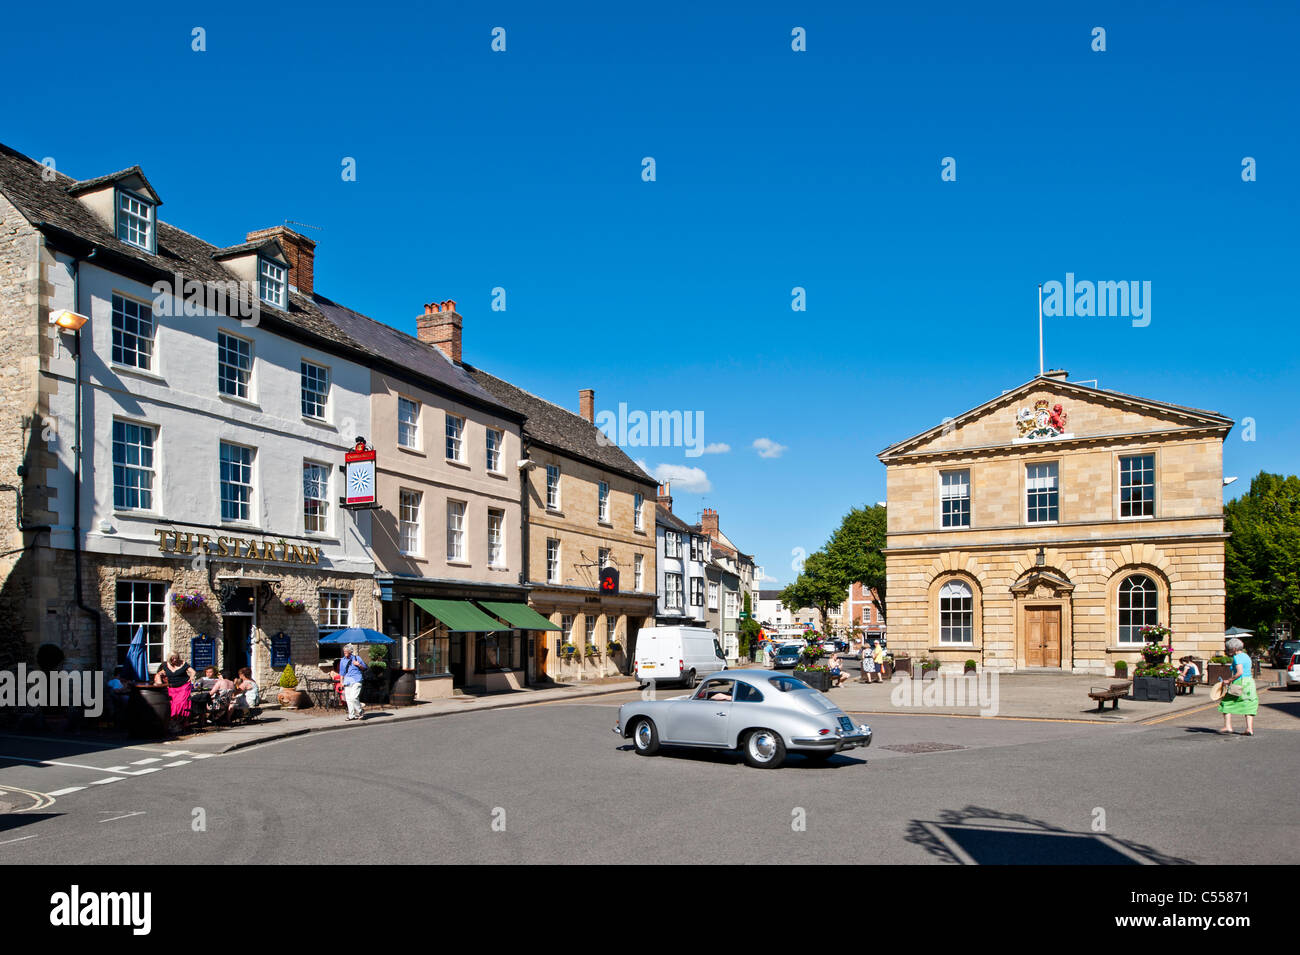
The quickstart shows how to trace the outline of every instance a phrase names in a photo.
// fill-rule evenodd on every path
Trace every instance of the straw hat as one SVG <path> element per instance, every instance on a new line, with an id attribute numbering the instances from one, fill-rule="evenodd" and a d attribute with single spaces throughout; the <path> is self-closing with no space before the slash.
<path id="1" fill-rule="evenodd" d="M 1224 696 L 1226 692 L 1226 683 L 1218 681 L 1212 689 L 1210 695 L 1212 700 L 1216 702 L 1221 700 Z"/>

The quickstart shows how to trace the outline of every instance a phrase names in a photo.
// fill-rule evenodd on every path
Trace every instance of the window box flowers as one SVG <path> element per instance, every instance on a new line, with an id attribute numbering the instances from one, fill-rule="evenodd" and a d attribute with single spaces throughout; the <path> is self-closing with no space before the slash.
<path id="1" fill-rule="evenodd" d="M 206 608 L 206 599 L 201 593 L 195 592 L 188 593 L 178 592 L 172 595 L 172 603 L 175 608 L 184 613 L 195 612 Z"/>
<path id="2" fill-rule="evenodd" d="M 610 640 L 606 646 L 606 653 L 613 654 L 618 652 L 623 649 L 621 643 L 617 640 Z"/>
<path id="3" fill-rule="evenodd" d="M 578 649 L 574 644 L 566 643 L 559 648 L 559 653 L 562 658 L 566 660 L 570 660 L 578 653 Z"/>
<path id="4" fill-rule="evenodd" d="M 305 602 L 297 598 L 288 598 L 283 601 L 283 605 L 286 612 L 290 614 L 300 614 L 305 612 L 306 608 Z"/>
<path id="5" fill-rule="evenodd" d="M 598 658 L 600 655 L 600 649 L 595 643 L 588 643 L 585 648 L 585 654 L 587 658 Z"/>

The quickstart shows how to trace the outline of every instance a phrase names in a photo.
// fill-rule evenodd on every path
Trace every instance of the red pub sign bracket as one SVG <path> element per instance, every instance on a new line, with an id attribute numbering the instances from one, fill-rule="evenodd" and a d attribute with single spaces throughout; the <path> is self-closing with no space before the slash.
<path id="1" fill-rule="evenodd" d="M 346 493 L 341 502 L 344 507 L 355 508 L 371 508 L 378 507 L 376 491 L 376 450 L 367 447 L 364 438 L 358 437 L 354 449 L 345 453 L 345 481 Z"/>

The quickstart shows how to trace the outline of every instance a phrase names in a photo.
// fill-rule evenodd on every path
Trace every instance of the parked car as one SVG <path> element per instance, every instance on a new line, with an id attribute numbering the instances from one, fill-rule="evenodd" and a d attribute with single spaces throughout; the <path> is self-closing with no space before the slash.
<path id="1" fill-rule="evenodd" d="M 796 644 L 787 644 L 776 648 L 772 655 L 772 669 L 792 668 L 798 664 L 804 645 Z"/>
<path id="2" fill-rule="evenodd" d="M 636 701 L 621 705 L 613 732 L 631 740 L 638 755 L 653 756 L 665 745 L 732 750 L 739 748 L 747 765 L 757 768 L 777 768 L 784 763 L 788 752 L 797 752 L 819 761 L 841 751 L 869 746 L 873 736 L 869 726 L 855 723 L 826 696 L 795 677 L 770 670 L 744 669 L 713 673 L 705 678 L 695 693 L 666 700 Z"/>
<path id="3" fill-rule="evenodd" d="M 1286 671 L 1286 685 L 1288 689 L 1296 686 L 1300 686 L 1300 651 L 1292 655 L 1288 663 L 1288 667 Z"/>
<path id="4" fill-rule="evenodd" d="M 1270 662 L 1273 667 L 1278 668 L 1287 667 L 1290 661 L 1296 653 L 1300 653 L 1300 640 L 1287 640 L 1275 642 L 1270 651 Z"/>
<path id="5" fill-rule="evenodd" d="M 682 682 L 687 689 L 695 687 L 698 675 L 727 669 L 725 656 L 712 630 L 697 627 L 667 626 L 639 629 L 637 639 L 634 664 L 634 676 L 643 685 L 652 680 L 659 682 Z"/>

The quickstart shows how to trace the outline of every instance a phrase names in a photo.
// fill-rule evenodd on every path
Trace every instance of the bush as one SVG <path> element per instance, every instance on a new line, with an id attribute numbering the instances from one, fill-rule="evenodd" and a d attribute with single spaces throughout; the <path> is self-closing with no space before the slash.
<path id="1" fill-rule="evenodd" d="M 281 674 L 278 683 L 282 688 L 295 689 L 298 685 L 299 681 L 292 663 L 288 663 Z"/>
<path id="2" fill-rule="evenodd" d="M 1123 660 L 1118 660 L 1115 664 L 1116 671 L 1121 672 L 1126 672 L 1128 668 L 1127 662 Z"/>
<path id="3" fill-rule="evenodd" d="M 969 659 L 965 661 L 964 668 L 967 671 L 973 671 L 977 669 L 977 663 L 974 659 Z"/>

